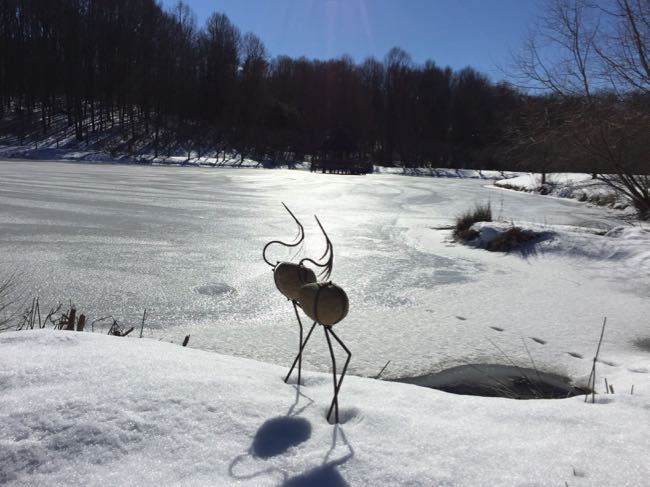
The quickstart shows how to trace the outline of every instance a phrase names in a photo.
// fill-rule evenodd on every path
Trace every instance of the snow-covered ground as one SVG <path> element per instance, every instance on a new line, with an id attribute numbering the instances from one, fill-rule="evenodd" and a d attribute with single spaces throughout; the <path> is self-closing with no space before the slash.
<path id="1" fill-rule="evenodd" d="M 35 331 L 0 334 L 0 483 L 16 486 L 53 485 L 80 486 L 128 485 L 383 486 L 645 486 L 650 475 L 650 431 L 648 395 L 619 394 L 600 396 L 594 405 L 580 398 L 528 401 L 453 395 L 416 386 L 354 377 L 346 378 L 341 395 L 341 426 L 328 425 L 324 417 L 331 398 L 331 376 L 309 372 L 302 387 L 282 383 L 283 367 L 187 348 L 147 339 L 130 339 L 71 332 Z"/>
<path id="2" fill-rule="evenodd" d="M 17 145 L 0 144 L 0 159 L 20 159 L 25 160 L 93 163 L 138 164 L 174 166 L 186 166 L 232 168 L 285 168 L 310 170 L 310 163 L 306 161 L 302 162 L 260 161 L 248 158 L 241 159 L 238 155 L 230 154 L 224 157 L 222 153 L 217 154 L 213 152 L 199 157 L 198 153 L 194 151 L 189 154 L 181 150 L 176 150 L 173 156 L 162 155 L 156 156 L 146 153 L 131 155 L 124 154 L 118 155 L 112 154 L 104 150 L 95 150 L 84 148 L 84 144 L 70 139 L 65 147 L 56 148 L 51 140 L 43 144 Z M 464 169 L 373 166 L 375 174 L 391 174 L 396 175 L 483 179 L 504 181 L 522 175 L 516 172 Z"/>
<path id="3" fill-rule="evenodd" d="M 377 174 L 386 174 L 416 176 L 423 176 L 466 179 L 464 178 L 477 179 L 485 179 L 503 181 L 522 175 L 519 173 L 506 171 L 486 170 L 462 169 L 438 168 L 399 167 L 393 167 L 375 166 L 373 171 Z"/>
<path id="4" fill-rule="evenodd" d="M 526 222 L 490 222 L 482 222 L 474 224 L 471 228 L 479 233 L 478 239 L 470 243 L 483 248 L 514 226 L 527 232 L 533 237 L 530 243 L 524 244 L 513 250 L 535 255 L 541 254 L 546 255 L 553 253 L 557 255 L 572 256 L 591 259 L 597 261 L 622 262 L 624 266 L 634 266 L 647 267 L 650 262 L 650 226 L 620 226 L 608 231 L 602 229 L 564 225 L 549 225 Z"/>
<path id="5" fill-rule="evenodd" d="M 572 198 L 580 201 L 627 211 L 629 214 L 633 213 L 633 209 L 627 200 L 616 193 L 613 188 L 609 186 L 601 180 L 592 178 L 591 174 L 579 173 L 547 173 L 545 184 L 542 184 L 542 175 L 537 173 L 528 173 L 526 174 L 511 174 L 506 178 L 495 181 L 495 185 L 502 188 L 528 192 L 538 192 L 542 194 L 563 198 Z"/>
<path id="6" fill-rule="evenodd" d="M 53 303 L 72 300 L 89 321 L 111 314 L 126 326 L 138 326 L 147 307 L 146 340 L 64 332 L 19 332 L 0 335 L 0 480 L 23 485 L 164 484 L 213 485 L 545 485 L 644 485 L 648 478 L 650 387 L 650 261 L 648 228 L 618 221 L 618 212 L 569 200 L 496 189 L 482 178 L 407 178 L 397 174 L 350 176 L 312 174 L 307 171 L 197 168 L 0 161 L 0 273 L 18 272 L 25 302 L 38 295 L 43 310 Z M 274 287 L 271 270 L 261 259 L 262 246 L 271 239 L 292 239 L 296 228 L 279 202 L 284 201 L 303 222 L 308 236 L 301 255 L 319 257 L 325 244 L 311 215 L 317 214 L 335 245 L 334 281 L 346 288 L 351 304 L 350 315 L 334 329 L 354 353 L 342 393 L 343 425 L 338 430 L 324 421 L 331 386 L 330 363 L 322 332 L 311 340 L 303 365 L 309 377 L 300 394 L 280 380 L 297 349 L 297 328 L 291 306 Z M 512 364 L 568 375 L 577 385 L 587 381 L 604 316 L 608 322 L 598 364 L 597 389 L 602 392 L 605 377 L 617 394 L 601 395 L 597 404 L 584 404 L 581 398 L 549 401 L 522 401 L 455 396 L 415 386 L 369 380 L 389 361 L 384 378 L 422 375 L 469 363 Z M 447 228 L 459 214 L 487 200 L 505 225 L 538 224 L 556 236 L 542 241 L 537 252 L 501 254 L 452 243 Z M 188 349 L 163 342 L 179 342 L 190 333 Z M 285 441 L 294 447 L 286 451 L 279 446 Z"/>
<path id="7" fill-rule="evenodd" d="M 224 157 L 213 153 L 206 156 L 200 156 L 195 152 L 190 152 L 190 157 L 186 154 L 164 155 L 156 156 L 149 154 L 127 155 L 128 154 L 115 155 L 103 150 L 84 149 L 82 144 L 58 148 L 54 147 L 50 144 L 44 145 L 33 144 L 28 146 L 22 145 L 0 145 L 0 158 L 72 162 L 76 161 L 86 163 L 130 163 L 173 166 L 178 165 L 185 165 L 215 167 L 238 167 L 245 168 L 262 167 L 263 163 L 247 158 L 242 159 L 233 155 Z"/>

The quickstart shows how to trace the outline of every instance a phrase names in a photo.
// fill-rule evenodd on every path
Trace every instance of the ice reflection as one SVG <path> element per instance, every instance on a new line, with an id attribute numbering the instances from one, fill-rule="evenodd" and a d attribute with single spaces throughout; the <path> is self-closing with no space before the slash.
<path id="1" fill-rule="evenodd" d="M 504 263 L 504 259 L 448 244 L 444 233 L 431 228 L 451 223 L 452 218 L 477 202 L 491 199 L 505 217 L 551 223 L 575 224 L 584 221 L 608 227 L 616 223 L 601 210 L 558 200 L 487 189 L 485 181 L 435 179 L 385 175 L 353 176 L 322 175 L 292 170 L 201 169 L 70 164 L 49 162 L 0 161 L 0 252 L 2 269 L 22 271 L 25 296 L 39 296 L 42 303 L 73 302 L 91 318 L 111 314 L 126 324 L 138 324 L 145 307 L 148 311 L 146 336 L 178 342 L 191 333 L 191 346 L 286 364 L 292 358 L 295 333 L 291 308 L 275 290 L 271 272 L 260 256 L 265 242 L 287 231 L 287 216 L 279 201 L 283 201 L 306 223 L 305 255 L 321 255 L 323 240 L 311 216 L 317 213 L 337 249 L 332 278 L 347 290 L 352 309 L 339 330 L 356 353 L 351 372 L 372 375 L 389 359 L 416 372 L 427 372 L 427 364 L 442 359 L 432 355 L 432 345 L 479 347 L 458 324 L 457 314 L 468 315 L 489 300 L 481 330 L 498 321 L 489 310 L 499 310 L 499 301 L 521 293 L 522 283 L 547 291 L 546 284 L 530 280 L 526 270 L 535 263 Z M 327 357 L 306 356 L 307 367 L 327 369 Z M 559 289 L 559 297 L 579 302 L 578 297 Z"/>

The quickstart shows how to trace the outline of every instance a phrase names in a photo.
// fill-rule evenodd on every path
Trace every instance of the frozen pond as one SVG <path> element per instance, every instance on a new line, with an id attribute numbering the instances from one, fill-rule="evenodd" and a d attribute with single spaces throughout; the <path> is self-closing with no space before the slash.
<path id="1" fill-rule="evenodd" d="M 295 226 L 279 202 L 284 201 L 306 225 L 305 255 L 319 257 L 324 244 L 311 215 L 317 214 L 334 243 L 336 257 L 332 279 L 347 290 L 351 304 L 350 315 L 335 329 L 353 351 L 351 373 L 374 375 L 391 359 L 386 375 L 424 374 L 466 362 L 491 362 L 503 352 L 515 359 L 528 360 L 520 339 L 532 336 L 539 339 L 528 346 L 537 360 L 577 373 L 589 367 L 566 353 L 591 354 L 603 315 L 612 322 L 609 351 L 624 349 L 633 331 L 647 325 L 649 278 L 644 270 L 631 268 L 622 276 L 606 263 L 556 257 L 503 256 L 450 243 L 448 232 L 433 228 L 450 224 L 454 216 L 480 202 L 491 200 L 495 213 L 506 219 L 609 228 L 618 224 L 610 212 L 569 201 L 488 188 L 489 181 L 422 178 L 395 175 L 343 176 L 284 170 L 172 168 L 47 162 L 0 161 L 0 272 L 19 271 L 25 296 L 39 296 L 43 307 L 56 302 L 72 302 L 92 319 L 113 314 L 123 324 L 137 327 L 145 307 L 149 311 L 145 336 L 180 343 L 185 335 L 191 334 L 190 346 L 289 365 L 296 349 L 297 331 L 292 308 L 274 287 L 271 270 L 261 259 L 261 249 L 268 240 L 295 236 Z M 306 368 L 328 369 L 323 336 L 318 334 L 306 358 Z"/>

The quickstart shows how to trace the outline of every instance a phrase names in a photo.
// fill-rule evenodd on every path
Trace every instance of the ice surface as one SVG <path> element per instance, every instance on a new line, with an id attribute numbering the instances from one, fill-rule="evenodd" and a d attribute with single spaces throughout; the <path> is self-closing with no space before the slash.
<path id="1" fill-rule="evenodd" d="M 331 399 L 331 376 L 314 372 L 306 373 L 305 384 L 300 390 L 281 381 L 286 368 L 145 339 L 133 339 L 60 331 L 24 331 L 0 334 L 0 483 L 12 486 L 201 485 L 306 486 L 530 486 L 645 486 L 649 477 L 650 429 L 648 395 L 617 394 L 600 396 L 595 404 L 584 403 L 582 398 L 525 401 L 453 395 L 416 386 L 348 376 L 340 397 L 342 425 L 330 426 L 323 417 Z"/>
<path id="2" fill-rule="evenodd" d="M 489 181 L 467 178 L 452 179 L 375 174 L 362 177 L 314 174 L 293 170 L 175 168 L 26 161 L 0 161 L 0 262 L 2 271 L 19 271 L 25 297 L 40 296 L 42 310 L 50 303 L 73 301 L 89 321 L 110 314 L 127 326 L 139 326 L 144 308 L 148 309 L 144 336 L 178 343 L 191 334 L 190 346 L 288 366 L 296 352 L 298 336 L 292 307 L 274 287 L 271 271 L 261 259 L 262 246 L 271 239 L 291 239 L 297 229 L 279 202 L 284 201 L 303 222 L 308 236 L 303 255 L 319 256 L 325 246 L 312 215 L 317 214 L 335 245 L 334 281 L 347 291 L 351 304 L 350 315 L 335 329 L 352 351 L 351 374 L 374 376 L 390 360 L 385 377 L 426 374 L 464 363 L 503 363 L 505 354 L 520 366 L 532 365 L 521 339 L 526 340 L 538 367 L 579 379 L 587 376 L 604 315 L 609 321 L 602 357 L 617 366 L 602 365 L 609 378 L 627 390 L 634 382 L 637 391 L 649 386 L 647 380 L 626 370 L 650 366 L 633 342 L 648 336 L 650 278 L 646 261 L 550 252 L 528 257 L 496 254 L 451 243 L 449 231 L 436 229 L 452 224 L 453 218 L 478 202 L 491 201 L 495 213 L 505 220 L 594 227 L 606 231 L 622 225 L 613 212 L 570 201 L 494 189 Z M 307 351 L 304 368 L 325 371 L 330 367 L 323 336 L 319 331 Z M 273 260 L 290 257 L 273 251 Z"/>

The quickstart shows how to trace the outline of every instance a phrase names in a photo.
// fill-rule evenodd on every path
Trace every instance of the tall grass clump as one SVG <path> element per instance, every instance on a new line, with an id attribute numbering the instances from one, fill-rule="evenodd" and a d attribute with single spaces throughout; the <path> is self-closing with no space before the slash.
<path id="1" fill-rule="evenodd" d="M 15 316 L 9 311 L 15 300 L 14 294 L 16 283 L 16 274 L 12 274 L 7 277 L 0 277 L 0 331 L 1 331 L 11 328 L 11 320 Z"/>
<path id="2" fill-rule="evenodd" d="M 470 240 L 478 236 L 478 232 L 471 230 L 472 224 L 479 222 L 492 222 L 492 213 L 491 202 L 481 204 L 477 204 L 473 210 L 468 210 L 456 218 L 454 227 L 453 228 L 453 238 L 458 241 L 465 241 Z"/>

